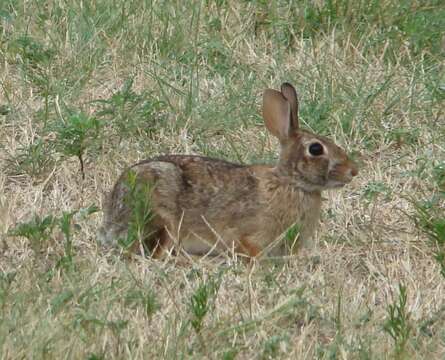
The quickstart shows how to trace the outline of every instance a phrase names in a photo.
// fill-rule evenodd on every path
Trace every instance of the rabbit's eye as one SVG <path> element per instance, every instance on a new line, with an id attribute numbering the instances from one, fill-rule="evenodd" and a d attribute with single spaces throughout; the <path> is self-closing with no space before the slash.
<path id="1" fill-rule="evenodd" d="M 323 154 L 323 146 L 319 143 L 312 143 L 309 147 L 309 153 L 314 156 L 319 156 Z"/>

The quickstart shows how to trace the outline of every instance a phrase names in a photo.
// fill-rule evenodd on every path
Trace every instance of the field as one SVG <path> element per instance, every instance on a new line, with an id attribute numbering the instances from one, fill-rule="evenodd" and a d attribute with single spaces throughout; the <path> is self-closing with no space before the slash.
<path id="1" fill-rule="evenodd" d="M 445 353 L 445 3 L 439 0 L 232 1 L 228 0 L 179 1 L 37 0 L 1 0 L 0 13 L 0 359 L 394 359 L 444 359 Z M 302 127 L 330 137 L 347 150 L 360 166 L 360 174 L 344 189 L 325 193 L 322 218 L 314 250 L 281 259 L 263 259 L 249 264 L 229 254 L 220 258 L 171 257 L 162 262 L 123 251 L 106 251 L 96 244 L 96 232 L 101 222 L 103 198 L 126 165 L 162 153 L 200 154 L 242 163 L 274 163 L 279 145 L 264 129 L 260 107 L 262 90 L 269 87 L 278 88 L 283 81 L 294 83 L 299 94 Z"/>

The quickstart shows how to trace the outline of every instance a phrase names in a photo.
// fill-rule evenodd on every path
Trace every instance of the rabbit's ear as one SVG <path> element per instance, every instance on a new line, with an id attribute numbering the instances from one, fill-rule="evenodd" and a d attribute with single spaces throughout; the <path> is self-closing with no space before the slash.
<path id="1" fill-rule="evenodd" d="M 297 93 L 294 87 L 289 83 L 286 82 L 281 85 L 281 92 L 285 98 L 286 98 L 290 105 L 292 119 L 291 120 L 291 127 L 294 131 L 298 130 L 299 126 L 298 113 L 298 100 Z"/>
<path id="2" fill-rule="evenodd" d="M 281 92 L 270 89 L 266 89 L 263 94 L 263 117 L 266 126 L 270 133 L 278 138 L 281 142 L 289 138 L 291 131 L 291 110 L 290 103 L 286 99 Z"/>

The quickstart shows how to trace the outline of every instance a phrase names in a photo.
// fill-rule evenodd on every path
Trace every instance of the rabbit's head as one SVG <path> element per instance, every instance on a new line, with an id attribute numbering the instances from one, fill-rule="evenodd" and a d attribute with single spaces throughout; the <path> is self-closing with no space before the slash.
<path id="1" fill-rule="evenodd" d="M 270 133 L 279 139 L 281 146 L 280 160 L 277 168 L 283 176 L 290 177 L 293 182 L 306 191 L 320 191 L 326 189 L 340 187 L 350 182 L 358 172 L 357 168 L 353 161 L 349 159 L 345 151 L 327 138 L 299 129 L 298 118 L 298 103 L 297 94 L 293 86 L 288 83 L 283 83 L 280 91 L 269 89 L 265 90 L 263 97 L 263 116 L 266 126 Z"/>

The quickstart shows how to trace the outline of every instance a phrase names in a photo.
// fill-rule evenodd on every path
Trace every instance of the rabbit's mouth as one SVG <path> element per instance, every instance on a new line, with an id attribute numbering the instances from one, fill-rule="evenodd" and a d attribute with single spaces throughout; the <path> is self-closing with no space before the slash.
<path id="1" fill-rule="evenodd" d="M 327 184 L 326 184 L 328 188 L 339 188 L 344 186 L 352 181 L 353 177 L 357 175 L 358 172 L 354 164 L 350 163 L 345 164 L 337 164 L 333 169 L 328 172 L 327 179 Z"/>

